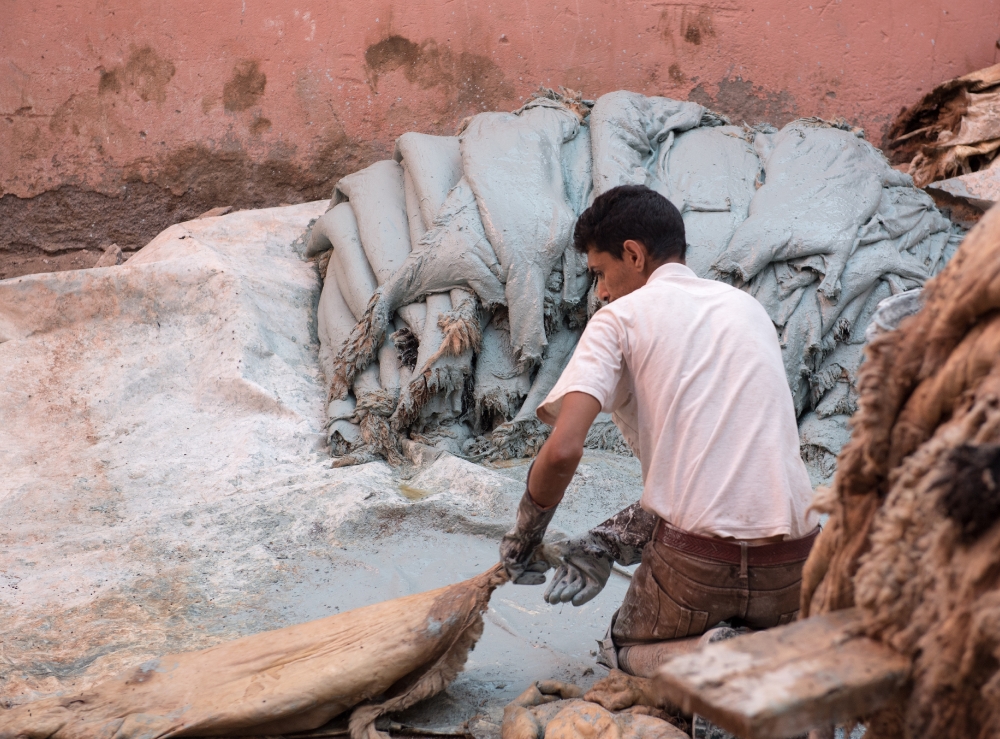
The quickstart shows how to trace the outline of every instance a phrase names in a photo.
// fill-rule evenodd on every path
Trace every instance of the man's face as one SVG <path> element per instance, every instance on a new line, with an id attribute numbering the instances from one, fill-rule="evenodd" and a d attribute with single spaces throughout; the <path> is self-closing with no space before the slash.
<path id="1" fill-rule="evenodd" d="M 645 285 L 648 278 L 646 271 L 647 261 L 644 247 L 633 241 L 626 241 L 621 260 L 606 252 L 601 252 L 591 247 L 587 252 L 588 268 L 597 280 L 596 289 L 597 298 L 605 302 L 611 302 Z"/>

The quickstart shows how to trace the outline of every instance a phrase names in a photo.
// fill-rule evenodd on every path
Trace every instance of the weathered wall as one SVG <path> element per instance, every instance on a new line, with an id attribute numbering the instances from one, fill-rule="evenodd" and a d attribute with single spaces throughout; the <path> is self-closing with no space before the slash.
<path id="1" fill-rule="evenodd" d="M 720 0 L 702 4 L 584 0 L 557 3 L 411 0 L 200 1 L 6 0 L 0 34 L 0 249 L 59 251 L 116 242 L 135 249 L 164 226 L 218 205 L 258 206 L 327 196 L 334 178 L 390 152 L 394 137 L 406 130 L 451 133 L 463 117 L 485 109 L 510 109 L 540 84 L 582 89 L 589 97 L 620 88 L 695 100 L 741 120 L 783 123 L 797 115 L 841 116 L 864 127 L 878 144 L 892 116 L 939 81 L 996 62 L 1000 24 L 1000 0 L 757 0 Z"/>

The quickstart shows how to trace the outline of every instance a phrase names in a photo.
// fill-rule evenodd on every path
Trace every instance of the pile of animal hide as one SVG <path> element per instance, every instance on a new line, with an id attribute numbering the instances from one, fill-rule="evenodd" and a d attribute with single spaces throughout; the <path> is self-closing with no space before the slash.
<path id="1" fill-rule="evenodd" d="M 91 739 L 98 736 L 125 739 L 183 736 L 257 736 L 295 733 L 314 729 L 349 711 L 351 739 L 387 739 L 387 735 L 376 730 L 375 721 L 387 713 L 401 711 L 445 689 L 456 677 L 483 630 L 482 614 L 494 589 L 507 580 L 499 564 L 486 572 L 462 583 L 342 613 L 308 623 L 253 635 L 205 650 L 164 656 L 74 695 L 54 697 L 16 707 L 0 716 L 0 739 Z"/>
<path id="2" fill-rule="evenodd" d="M 859 375 L 860 409 L 853 421 L 853 436 L 839 458 L 834 484 L 820 507 L 831 516 L 806 564 L 803 579 L 803 616 L 857 605 L 867 614 L 867 632 L 913 659 L 911 695 L 900 711 L 885 711 L 868 724 L 872 738 L 1000 736 L 1000 209 L 994 207 L 966 237 L 950 265 L 922 291 L 922 309 L 901 321 L 898 330 L 880 333 L 872 342 Z"/>
<path id="3" fill-rule="evenodd" d="M 483 113 L 470 118 L 456 138 L 407 133 L 398 139 L 394 156 L 339 181 L 328 211 L 311 229 L 309 254 L 319 257 L 325 281 L 318 314 L 322 364 L 330 384 L 330 444 L 341 465 L 381 456 L 396 462 L 412 443 L 430 444 L 476 458 L 506 458 L 533 454 L 548 433 L 533 414 L 566 364 L 589 315 L 598 308 L 584 258 L 571 247 L 574 220 L 598 194 L 621 184 L 645 184 L 669 198 L 683 214 L 688 240 L 687 263 L 699 276 L 725 280 L 751 293 L 766 307 L 779 335 L 802 436 L 803 453 L 816 481 L 827 479 L 846 436 L 846 420 L 855 408 L 854 374 L 861 360 L 866 328 L 880 300 L 916 288 L 941 269 L 958 242 L 949 221 L 856 130 L 815 119 L 796 120 L 783 128 L 735 126 L 697 104 L 618 91 L 590 103 L 576 94 L 542 92 L 514 113 Z M 621 438 L 604 418 L 593 429 L 588 443 L 605 448 L 625 448 Z"/>
<path id="4" fill-rule="evenodd" d="M 923 187 L 934 181 L 968 174 L 997 164 L 1000 151 L 1000 64 L 939 84 L 916 105 L 903 111 L 894 122 L 887 135 L 890 157 L 893 164 L 908 165 L 908 171 L 918 186 Z"/>

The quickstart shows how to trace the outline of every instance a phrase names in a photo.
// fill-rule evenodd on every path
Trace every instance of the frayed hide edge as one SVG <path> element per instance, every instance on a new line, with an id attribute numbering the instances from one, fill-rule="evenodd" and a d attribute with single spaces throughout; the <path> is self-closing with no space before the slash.
<path id="1" fill-rule="evenodd" d="M 388 419 L 375 413 L 366 413 L 360 424 L 361 436 L 366 445 L 379 455 L 385 458 L 388 463 L 395 467 L 403 465 L 405 461 L 398 435 L 391 427 Z"/>
<path id="2" fill-rule="evenodd" d="M 471 348 L 476 353 L 480 352 L 482 340 L 482 331 L 475 300 L 467 300 L 458 307 L 439 316 L 438 325 L 444 334 L 444 338 L 436 356 L 444 355 L 459 356 Z"/>
<path id="3" fill-rule="evenodd" d="M 357 374 L 363 370 L 372 362 L 383 342 L 390 317 L 389 306 L 383 295 L 381 287 L 372 295 L 364 315 L 352 331 L 347 341 L 333 361 L 333 375 L 327 400 L 342 399 L 347 396 Z"/>
<path id="4" fill-rule="evenodd" d="M 493 414 L 503 417 L 507 422 L 514 418 L 522 405 L 526 395 L 516 391 L 506 391 L 503 387 L 497 386 L 489 388 L 486 392 L 480 393 L 478 385 L 474 392 L 474 418 L 477 428 L 487 414 Z"/>
<path id="5" fill-rule="evenodd" d="M 499 425 L 490 435 L 479 438 L 473 448 L 473 452 L 476 456 L 493 461 L 528 457 L 536 455 L 551 432 L 552 428 L 531 417 Z"/>
<path id="6" fill-rule="evenodd" d="M 464 386 L 464 381 L 456 384 L 454 374 L 449 367 L 438 367 L 433 365 L 443 356 L 440 351 L 431 357 L 425 369 L 413 378 L 401 394 L 398 405 L 391 419 L 392 426 L 398 433 L 416 421 L 422 408 L 427 404 L 434 395 L 440 392 L 451 392 Z"/>
<path id="7" fill-rule="evenodd" d="M 351 739 L 389 739 L 389 735 L 375 729 L 376 720 L 386 714 L 401 711 L 441 692 L 451 684 L 464 667 L 469 654 L 482 634 L 484 627 L 482 613 L 486 610 L 493 591 L 508 579 L 502 565 L 498 564 L 479 577 L 476 585 L 479 590 L 474 605 L 465 615 L 465 623 L 434 663 L 413 684 L 403 692 L 380 703 L 358 706 L 351 714 L 349 725 Z"/>

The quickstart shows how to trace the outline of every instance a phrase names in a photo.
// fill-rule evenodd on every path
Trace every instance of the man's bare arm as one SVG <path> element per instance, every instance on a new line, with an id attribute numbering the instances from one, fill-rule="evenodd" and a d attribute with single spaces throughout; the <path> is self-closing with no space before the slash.
<path id="1" fill-rule="evenodd" d="M 560 502 L 582 458 L 585 440 L 590 427 L 601 410 L 600 402 L 594 397 L 584 392 L 571 392 L 564 397 L 553 431 L 542 447 L 531 470 L 528 488 L 532 500 L 541 508 L 550 508 Z"/>

